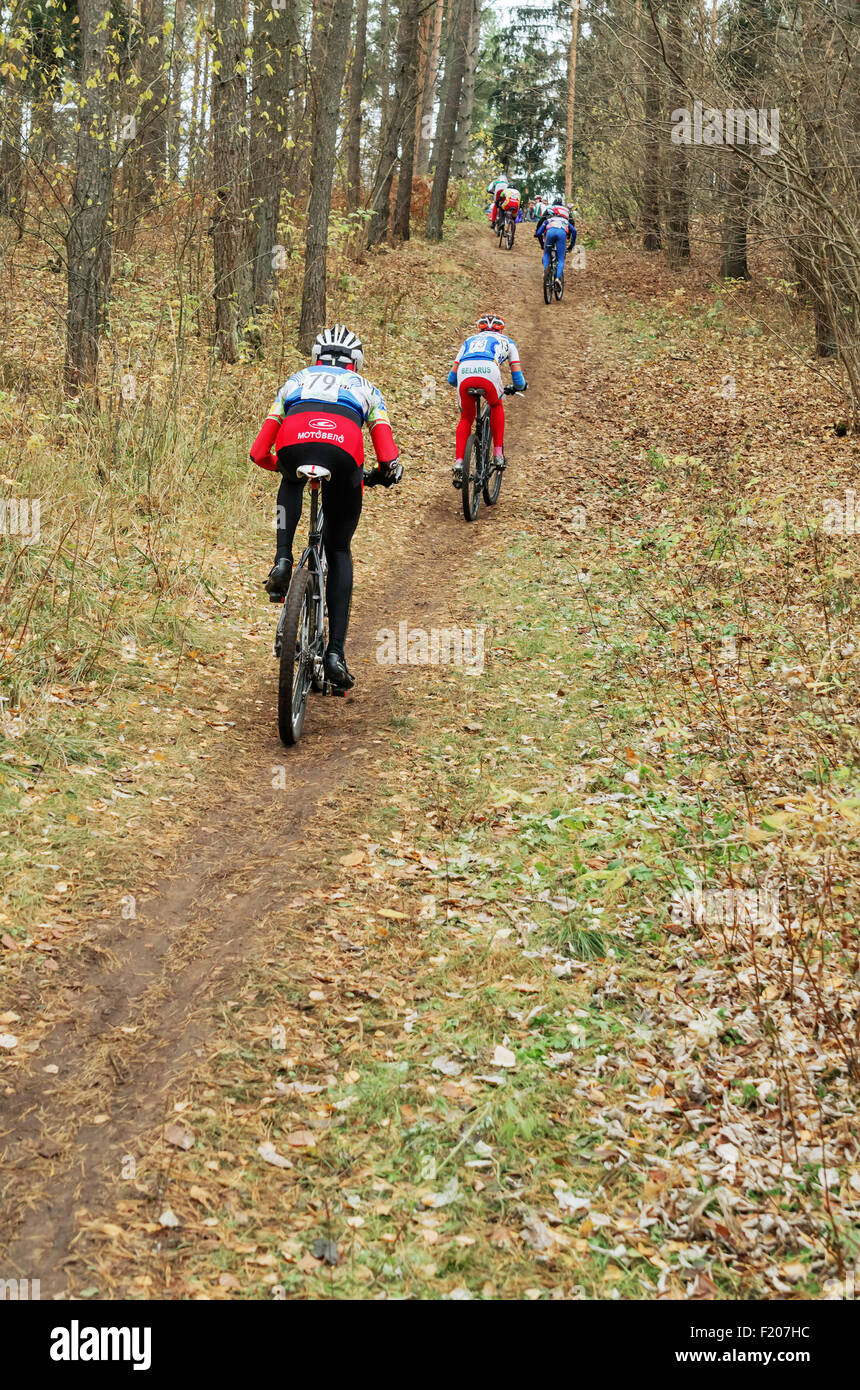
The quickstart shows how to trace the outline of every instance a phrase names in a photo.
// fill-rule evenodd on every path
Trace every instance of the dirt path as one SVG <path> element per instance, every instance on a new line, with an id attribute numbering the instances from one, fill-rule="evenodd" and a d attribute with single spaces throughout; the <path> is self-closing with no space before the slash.
<path id="1" fill-rule="evenodd" d="M 482 513 L 478 527 L 468 531 L 447 478 L 447 455 L 433 474 L 411 485 L 398 527 L 380 506 L 364 523 L 391 529 L 393 552 L 387 574 L 372 595 L 359 573 L 349 647 L 361 678 L 355 698 L 314 702 L 299 749 L 286 752 L 276 739 L 273 716 L 274 668 L 261 661 L 258 702 L 230 738 L 217 788 L 223 800 L 203 815 L 180 855 L 131 919 L 99 924 L 98 952 L 85 952 L 64 974 L 66 1014 L 34 1056 L 30 1071 L 18 1071 L 15 1094 L 3 1101 L 3 1211 L 0 1234 L 3 1272 L 41 1277 L 43 1296 L 62 1295 L 82 1215 L 93 1216 L 106 1180 L 139 1133 L 162 1116 L 167 1089 L 193 1064 L 207 1039 L 213 999 L 228 998 L 238 970 L 253 954 L 270 922 L 290 919 L 291 905 L 316 874 L 314 815 L 321 803 L 337 798 L 341 819 L 350 820 L 351 788 L 373 775 L 374 750 L 384 743 L 406 673 L 372 661 L 375 631 L 402 621 L 444 625 L 459 601 L 454 577 L 465 547 L 475 543 L 496 560 L 503 554 L 502 510 Z M 538 472 L 558 468 L 544 447 L 563 399 L 555 364 L 583 359 L 582 339 L 571 334 L 574 294 L 557 310 L 542 305 L 536 247 L 525 234 L 512 254 L 499 252 L 483 233 L 466 249 L 476 257 L 492 306 L 502 311 L 519 343 L 531 390 L 508 409 L 508 451 L 514 463 L 506 479 L 501 507 L 511 508 L 531 500 Z M 272 769 L 286 765 L 289 791 L 273 789 Z M 592 413 L 578 377 L 577 411 Z M 295 964 L 286 956 L 283 969 L 289 976 Z"/>

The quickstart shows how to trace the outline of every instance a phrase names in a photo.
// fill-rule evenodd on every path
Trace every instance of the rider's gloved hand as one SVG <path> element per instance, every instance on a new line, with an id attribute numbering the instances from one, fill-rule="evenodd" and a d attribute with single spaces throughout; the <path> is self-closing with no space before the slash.
<path id="1" fill-rule="evenodd" d="M 399 483 L 403 475 L 403 466 L 396 460 L 387 465 L 380 465 L 380 482 L 382 486 L 387 488 Z"/>
<path id="2" fill-rule="evenodd" d="M 522 385 L 515 388 L 521 393 L 525 392 L 528 388 L 528 382 L 524 381 Z"/>
<path id="3" fill-rule="evenodd" d="M 381 464 L 369 472 L 365 472 L 364 479 L 365 486 L 372 487 L 379 485 L 387 488 L 393 486 L 401 480 L 403 473 L 403 467 L 396 459 L 387 464 Z"/>

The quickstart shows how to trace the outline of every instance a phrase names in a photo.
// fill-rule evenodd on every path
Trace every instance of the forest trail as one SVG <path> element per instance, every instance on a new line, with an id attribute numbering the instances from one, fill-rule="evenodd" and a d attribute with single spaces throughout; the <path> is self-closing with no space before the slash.
<path id="1" fill-rule="evenodd" d="M 407 677 L 402 667 L 379 665 L 372 660 L 376 631 L 399 624 L 446 627 L 463 611 L 456 578 L 475 545 L 496 564 L 503 558 L 505 514 L 567 482 L 556 461 L 539 443 L 552 440 L 555 419 L 570 406 L 561 394 L 554 364 L 574 367 L 569 321 L 576 310 L 572 286 L 564 305 L 548 311 L 541 300 L 539 251 L 523 234 L 512 253 L 499 250 L 484 230 L 469 234 L 455 254 L 475 257 L 487 288 L 487 306 L 503 312 L 520 347 L 530 392 L 508 404 L 507 449 L 512 461 L 496 511 L 482 508 L 477 525 L 468 529 L 449 478 L 456 407 L 450 391 L 450 442 L 434 441 L 432 482 L 407 479 L 400 508 L 408 513 L 380 589 L 371 594 L 358 566 L 349 648 L 358 671 L 358 691 L 347 700 L 313 699 L 299 748 L 284 751 L 277 739 L 274 720 L 275 667 L 267 652 L 260 662 L 259 698 L 233 734 L 216 790 L 221 803 L 203 815 L 161 883 L 140 898 L 135 918 L 99 926 L 98 952 L 86 952 L 63 978 L 67 1007 L 3 1106 L 2 1130 L 5 1214 L 0 1231 L 3 1270 L 41 1278 L 43 1298 L 64 1294 L 82 1226 L 96 1220 L 106 1182 L 115 1180 L 140 1134 L 163 1117 L 167 1097 L 208 1045 L 215 1003 L 231 996 L 239 969 L 247 965 L 273 922 L 284 922 L 307 884 L 318 881 L 326 846 L 314 832 L 319 806 L 336 804 L 340 825 L 355 824 L 355 790 L 370 779 Z M 366 529 L 391 527 L 385 496 L 367 496 L 354 550 L 359 558 Z M 285 954 L 284 976 L 300 975 L 306 965 Z M 273 771 L 285 765 L 287 790 L 273 789 Z M 578 335 L 576 357 L 587 362 L 587 349 Z"/>
<path id="2" fill-rule="evenodd" d="M 20 951 L 19 1045 L 4 1069 L 2 1271 L 41 1280 L 43 1296 L 162 1298 L 838 1298 L 852 1254 L 860 1176 L 855 1139 L 857 804 L 851 795 L 853 607 L 844 600 L 853 537 L 820 536 L 821 501 L 853 485 L 852 445 L 834 432 L 828 392 L 789 370 L 780 339 L 762 341 L 754 286 L 715 294 L 706 264 L 677 278 L 655 260 L 617 242 L 587 249 L 588 271 L 569 274 L 562 306 L 542 304 L 540 259 L 526 227 L 512 254 L 473 227 L 436 253 L 417 243 L 368 269 L 407 282 L 413 265 L 438 278 L 422 312 L 425 348 L 409 379 L 416 396 L 456 348 L 434 317 L 445 295 L 502 313 L 520 349 L 530 391 L 507 404 L 508 468 L 499 504 L 467 527 L 449 477 L 456 410 L 398 400 L 392 416 L 423 445 L 406 454 L 407 485 L 368 500 L 355 548 L 358 574 L 348 655 L 359 682 L 353 699 L 312 701 L 299 749 L 282 750 L 274 730 L 274 669 L 266 644 L 247 648 L 239 687 L 198 669 L 236 725 L 213 723 L 212 760 L 189 792 L 183 842 L 153 802 L 135 830 L 143 852 L 135 920 L 98 918 L 57 945 L 53 976 Z M 453 664 L 379 664 L 379 632 L 400 626 L 480 628 L 487 654 L 479 676 Z M 170 869 L 152 884 L 145 852 L 160 831 Z M 404 364 L 414 328 L 396 340 Z"/>

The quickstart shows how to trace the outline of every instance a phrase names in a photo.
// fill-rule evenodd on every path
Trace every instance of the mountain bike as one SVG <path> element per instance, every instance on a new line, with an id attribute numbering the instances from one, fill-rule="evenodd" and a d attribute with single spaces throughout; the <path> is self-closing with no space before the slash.
<path id="1" fill-rule="evenodd" d="M 308 543 L 295 570 L 278 622 L 274 645 L 274 655 L 279 661 L 278 702 L 278 727 L 281 740 L 287 747 L 297 744 L 301 735 L 309 691 L 344 696 L 345 690 L 334 687 L 325 677 L 323 660 L 327 643 L 326 630 L 325 582 L 327 565 L 322 535 L 324 518 L 320 484 L 331 476 L 330 470 L 318 464 L 299 465 L 296 472 L 308 479 L 310 492 L 310 519 Z M 365 486 L 372 487 L 381 481 L 380 470 L 364 471 Z M 395 483 L 403 474 L 399 464 L 395 470 Z"/>
<path id="2" fill-rule="evenodd" d="M 513 249 L 515 237 L 516 220 L 511 211 L 506 211 L 503 215 L 498 227 L 499 249 L 506 244 L 508 250 Z"/>
<path id="3" fill-rule="evenodd" d="M 462 502 L 465 519 L 471 522 L 477 518 L 481 494 L 487 507 L 495 505 L 500 493 L 502 478 L 506 463 L 494 460 L 489 408 L 484 392 L 476 388 L 469 388 L 469 394 L 478 398 L 473 430 L 467 441 L 464 453 L 462 481 Z M 516 394 L 516 387 L 506 385 L 502 390 L 506 396 Z"/>
<path id="4" fill-rule="evenodd" d="M 557 245 L 554 241 L 549 248 L 549 263 L 544 270 L 543 291 L 545 303 L 550 306 L 554 298 L 560 302 L 562 298 L 564 286 L 563 281 L 563 271 L 558 284 L 555 283 L 557 279 L 558 253 Z"/>

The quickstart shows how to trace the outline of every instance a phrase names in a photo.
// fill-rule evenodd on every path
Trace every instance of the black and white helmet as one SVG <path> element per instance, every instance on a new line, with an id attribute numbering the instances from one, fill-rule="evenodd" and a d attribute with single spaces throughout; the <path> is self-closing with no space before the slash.
<path id="1" fill-rule="evenodd" d="M 335 324 L 332 328 L 323 329 L 316 338 L 312 351 L 312 361 L 315 366 L 320 362 L 342 363 L 351 362 L 357 371 L 361 371 L 364 359 L 363 346 L 360 338 L 344 325 Z"/>

